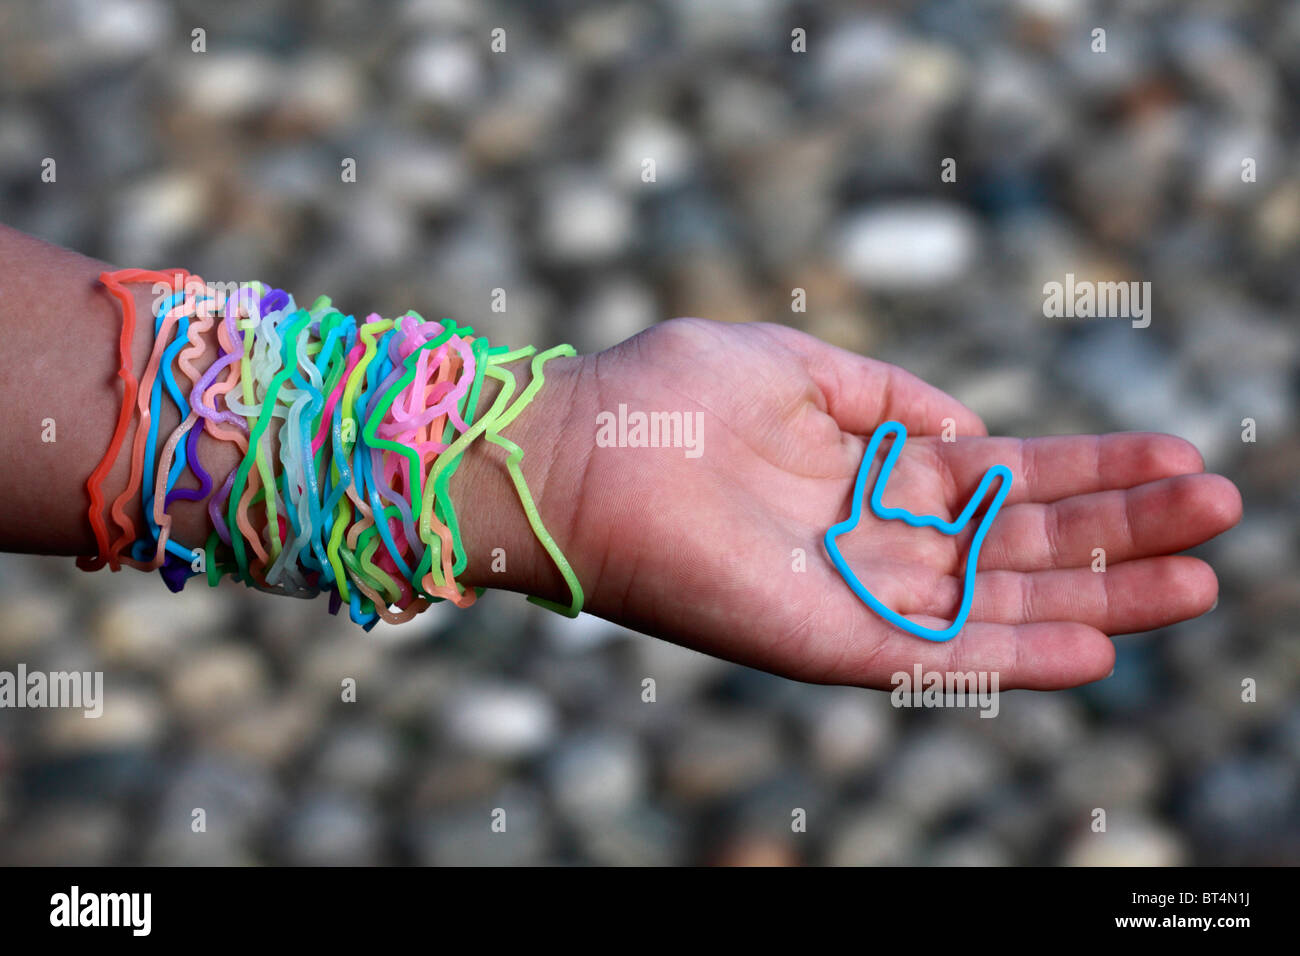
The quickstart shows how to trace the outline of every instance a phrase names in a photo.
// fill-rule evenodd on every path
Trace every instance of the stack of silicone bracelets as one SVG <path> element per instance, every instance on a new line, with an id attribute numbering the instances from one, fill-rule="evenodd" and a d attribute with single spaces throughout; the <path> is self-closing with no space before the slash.
<path id="1" fill-rule="evenodd" d="M 158 569 L 173 592 L 200 573 L 213 588 L 225 574 L 261 590 L 306 597 L 329 591 L 331 614 L 347 604 L 351 618 L 368 630 L 380 619 L 399 624 L 438 600 L 468 607 L 483 589 L 465 589 L 456 580 L 468 565 L 449 484 L 472 441 L 483 439 L 507 449 L 506 466 L 532 530 L 571 590 L 568 606 L 533 597 L 531 601 L 573 617 L 582 609 L 583 593 L 575 574 L 541 519 L 520 468 L 524 450 L 502 434 L 544 385 L 544 364 L 554 356 L 575 354 L 572 347 L 505 349 L 450 320 L 427 321 L 412 311 L 393 319 L 344 315 L 324 295 L 304 309 L 286 292 L 253 281 L 226 293 L 183 271 L 159 272 L 130 269 L 101 274 L 101 282 L 120 305 L 123 405 L 107 453 L 86 482 L 98 556 L 78 561 L 81 567 Z M 137 382 L 130 349 L 136 327 L 135 302 L 128 286 L 139 282 L 174 290 L 156 301 L 152 353 Z M 201 552 L 172 541 L 169 510 L 176 500 L 205 501 L 213 528 Z M 199 437 L 204 434 L 237 446 L 242 462 L 220 482 L 205 470 L 199 457 Z M 105 513 L 102 485 L 120 453 L 132 419 L 136 421 L 127 486 Z M 157 423 L 164 400 L 178 408 L 182 423 L 162 440 Z M 508 364 L 531 357 L 531 379 L 521 390 Z M 125 507 L 135 495 L 141 499 L 146 527 L 137 530 Z M 490 407 L 480 408 L 482 386 L 489 376 L 502 385 Z M 180 487 L 187 469 L 198 487 Z M 216 355 L 208 354 L 215 325 Z"/>

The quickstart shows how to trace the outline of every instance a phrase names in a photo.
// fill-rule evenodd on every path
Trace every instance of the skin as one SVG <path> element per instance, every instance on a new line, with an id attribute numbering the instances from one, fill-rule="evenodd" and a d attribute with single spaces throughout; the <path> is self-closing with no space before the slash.
<path id="1" fill-rule="evenodd" d="M 1195 447 L 1170 435 L 1135 433 L 1019 439 L 988 436 L 981 419 L 956 400 L 897 367 L 842 351 L 785 326 L 678 319 L 657 325 L 605 352 L 548 362 L 545 388 L 507 432 L 525 451 L 523 468 L 544 520 L 577 572 L 591 613 L 710 654 L 803 681 L 886 688 L 899 670 L 997 671 L 1001 688 L 1059 689 L 1108 677 L 1116 659 L 1111 636 L 1163 627 L 1207 613 L 1217 600 L 1217 579 L 1205 561 L 1178 554 L 1231 528 L 1241 519 L 1241 497 L 1228 478 L 1207 473 Z M 120 403 L 116 361 L 117 311 L 95 281 L 106 265 L 0 227 L 0 319 L 8 346 L 0 352 L 0 389 L 11 453 L 0 462 L 0 485 L 25 506 L 0 511 L 0 549 L 73 554 L 93 552 L 84 481 L 105 450 Z M 945 644 L 925 641 L 890 627 L 858 600 L 835 571 L 821 544 L 827 527 L 849 516 L 853 483 L 870 433 L 887 419 L 901 421 L 910 432 L 884 503 L 950 519 L 960 512 L 986 470 L 997 462 L 1012 468 L 1014 484 L 981 552 L 972 611 L 962 634 Z M 530 532 L 506 472 L 504 450 L 477 442 L 452 484 L 453 496 L 474 489 L 462 528 L 470 562 L 463 582 L 568 600 L 562 580 Z M 840 545 L 865 584 L 890 607 L 929 627 L 943 626 L 955 615 L 970 530 L 953 537 L 868 516 Z M 597 415 L 623 404 L 634 410 L 703 413 L 703 455 L 688 459 L 680 448 L 599 448 L 595 441 Z M 177 540 L 201 543 L 209 528 L 202 507 L 180 504 L 174 510 Z M 215 475 L 237 465 L 234 448 L 204 438 L 200 455 Z M 151 323 L 136 338 L 134 353 L 140 369 L 152 343 Z M 126 455 L 104 486 L 114 496 L 126 483 Z M 58 421 L 58 442 L 39 441 L 44 417 Z M 491 571 L 494 548 L 505 548 L 508 571 Z M 1091 571 L 1095 547 L 1107 551 L 1106 573 Z M 945 418 L 955 423 L 957 441 L 941 441 Z M 793 571 L 793 549 L 803 549 L 807 570 Z M 148 290 L 141 291 L 141 315 L 148 315 Z"/>

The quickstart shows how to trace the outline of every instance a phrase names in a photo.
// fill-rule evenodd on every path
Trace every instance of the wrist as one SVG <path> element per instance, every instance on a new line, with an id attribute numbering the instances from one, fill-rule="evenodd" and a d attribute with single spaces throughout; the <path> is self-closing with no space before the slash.
<path id="1" fill-rule="evenodd" d="M 468 586 L 513 590 L 564 604 L 570 600 L 565 580 L 533 532 L 507 467 L 508 452 L 480 436 L 470 447 L 451 485 L 453 498 L 457 503 L 468 562 L 461 581 Z M 542 521 L 586 589 L 593 569 L 582 553 L 577 538 L 580 483 L 586 455 L 572 425 L 577 385 L 585 365 L 583 357 L 556 357 L 545 364 L 545 383 L 534 399 L 502 433 L 524 451 L 519 465 Z M 503 366 L 516 376 L 516 396 L 530 381 L 529 359 Z M 480 410 L 488 408 L 500 392 L 501 383 L 488 376 L 480 401 Z"/>

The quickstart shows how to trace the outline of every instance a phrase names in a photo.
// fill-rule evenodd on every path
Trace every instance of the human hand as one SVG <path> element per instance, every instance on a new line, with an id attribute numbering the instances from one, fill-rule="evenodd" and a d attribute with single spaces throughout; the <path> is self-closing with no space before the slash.
<path id="1" fill-rule="evenodd" d="M 1174 436 L 1132 433 L 1027 439 L 990 438 L 979 418 L 959 402 L 899 368 L 839 350 L 785 326 L 680 319 L 653 327 L 603 353 L 548 364 L 546 398 L 565 411 L 527 439 L 544 469 L 541 511 L 584 584 L 590 612 L 697 650 L 801 680 L 888 688 L 890 675 L 920 663 L 926 671 L 996 671 L 1002 688 L 1058 689 L 1106 677 L 1115 664 L 1111 636 L 1161 627 L 1205 613 L 1216 601 L 1218 580 L 1204 561 L 1176 554 L 1232 527 L 1241 517 L 1241 497 L 1232 482 L 1206 473 L 1196 448 Z M 950 520 L 960 512 L 990 465 L 1005 463 L 1014 474 L 1012 488 L 983 545 L 970 617 L 958 637 L 944 643 L 927 642 L 891 626 L 867 608 L 836 573 L 821 543 L 827 528 L 849 515 L 853 483 L 870 433 L 888 419 L 902 422 L 910 434 L 885 492 L 884 504 Z M 876 518 L 865 512 L 861 526 L 839 539 L 845 557 L 869 589 L 890 608 L 928 627 L 945 627 L 957 612 L 971 527 L 955 537 Z M 700 457 L 688 457 L 682 448 L 598 447 L 597 414 L 616 414 L 620 403 L 629 409 L 702 415 Z M 558 578 L 533 562 L 526 588 L 563 599 Z M 1092 571 L 1095 548 L 1106 551 L 1106 572 Z M 940 440 L 946 418 L 955 427 L 956 441 Z"/>

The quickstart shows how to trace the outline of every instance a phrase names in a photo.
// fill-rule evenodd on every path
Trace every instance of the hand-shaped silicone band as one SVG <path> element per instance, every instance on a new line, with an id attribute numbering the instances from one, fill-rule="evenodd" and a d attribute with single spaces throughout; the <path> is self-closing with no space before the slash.
<path id="1" fill-rule="evenodd" d="M 830 527 L 825 535 L 825 547 L 834 565 L 856 595 L 887 622 L 913 635 L 937 642 L 949 641 L 960 632 L 971 609 L 979 553 L 984 539 L 1010 489 L 1013 479 L 1011 470 L 1000 463 L 991 467 L 959 516 L 951 522 L 930 515 L 918 516 L 904 509 L 885 507 L 881 499 L 893 468 L 907 440 L 906 428 L 900 422 L 890 421 L 878 426 L 868 445 L 854 483 L 852 508 L 849 518 Z M 952 623 L 947 628 L 929 628 L 915 623 L 884 605 L 860 581 L 840 551 L 838 538 L 856 528 L 861 520 L 862 500 L 866 482 L 881 442 L 888 436 L 896 436 L 879 472 L 870 500 L 872 510 L 881 520 L 902 520 L 911 527 L 936 529 L 947 535 L 956 535 L 968 525 L 995 480 L 999 485 L 970 543 L 965 569 L 961 604 Z"/>

